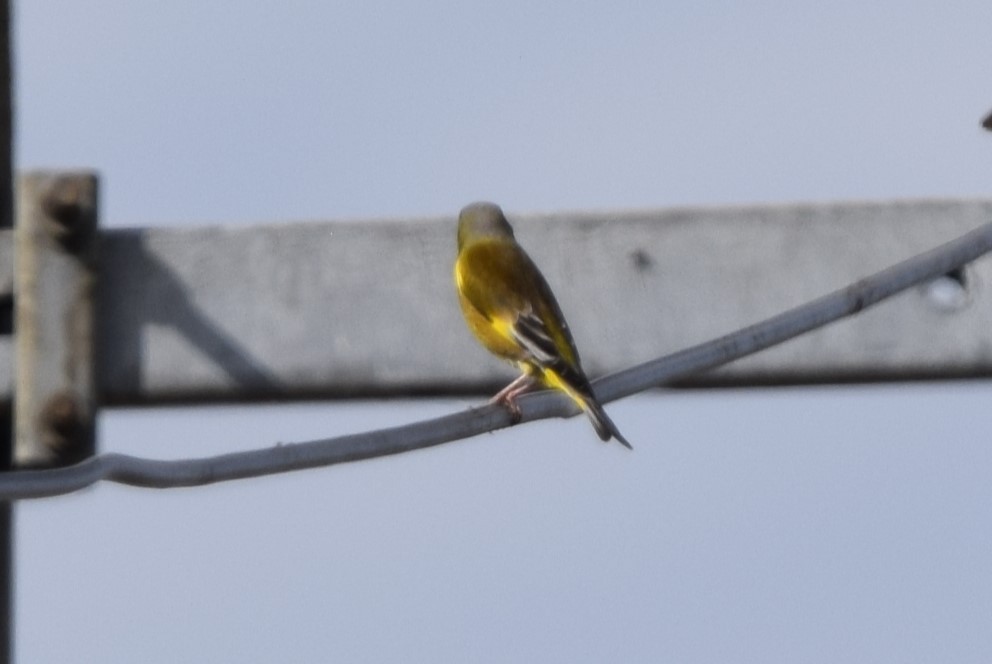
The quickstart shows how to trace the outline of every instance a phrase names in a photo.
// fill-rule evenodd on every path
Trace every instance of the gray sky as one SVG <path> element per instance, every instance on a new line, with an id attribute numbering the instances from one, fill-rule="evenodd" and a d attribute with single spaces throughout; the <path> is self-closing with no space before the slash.
<path id="1" fill-rule="evenodd" d="M 20 504 L 17 513 L 17 650 L 21 661 L 367 661 L 989 662 L 992 657 L 992 451 L 989 383 L 645 394 L 607 408 L 637 451 L 599 444 L 584 420 L 542 422 L 406 456 L 223 486 L 161 493 L 105 485 L 73 496 Z M 978 128 L 992 101 L 987 85 L 992 5 L 986 1 L 924 3 L 696 3 L 679 9 L 660 3 L 384 3 L 92 2 L 17 2 L 17 161 L 20 166 L 87 166 L 102 172 L 104 226 L 450 215 L 468 201 L 489 197 L 513 211 L 778 201 L 988 196 L 992 137 Z M 451 412 L 476 401 L 436 400 L 106 413 L 101 419 L 101 447 L 157 457 L 184 457 L 334 435 Z"/>

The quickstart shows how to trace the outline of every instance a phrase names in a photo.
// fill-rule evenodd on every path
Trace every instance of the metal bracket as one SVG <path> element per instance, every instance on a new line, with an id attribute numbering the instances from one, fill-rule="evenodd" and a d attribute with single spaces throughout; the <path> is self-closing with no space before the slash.
<path id="1" fill-rule="evenodd" d="M 31 172 L 18 179 L 16 206 L 15 247 L 15 331 L 16 357 L 14 462 L 17 467 L 64 465 L 78 461 L 95 453 L 95 421 L 96 403 L 94 315 L 97 273 L 97 175 L 89 172 Z"/>

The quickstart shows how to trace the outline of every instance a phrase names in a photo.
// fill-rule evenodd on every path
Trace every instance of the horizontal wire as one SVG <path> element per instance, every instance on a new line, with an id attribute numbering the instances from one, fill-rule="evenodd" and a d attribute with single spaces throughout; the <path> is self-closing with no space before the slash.
<path id="1" fill-rule="evenodd" d="M 412 451 L 467 438 L 515 424 L 509 412 L 500 405 L 486 405 L 438 418 L 359 434 L 304 442 L 279 444 L 272 447 L 200 458 L 177 460 L 154 460 L 116 453 L 103 453 L 72 466 L 54 469 L 13 471 L 0 475 L 0 501 L 54 496 L 69 493 L 103 481 L 150 488 L 173 488 L 197 486 L 332 465 Z M 992 222 L 939 247 L 899 263 L 837 291 L 733 333 L 604 377 L 594 383 L 597 395 L 606 402 L 668 383 L 760 351 L 858 312 L 911 287 L 952 272 L 992 250 Z M 520 423 L 552 417 L 570 417 L 578 412 L 572 403 L 555 392 L 541 392 L 520 398 Z"/>

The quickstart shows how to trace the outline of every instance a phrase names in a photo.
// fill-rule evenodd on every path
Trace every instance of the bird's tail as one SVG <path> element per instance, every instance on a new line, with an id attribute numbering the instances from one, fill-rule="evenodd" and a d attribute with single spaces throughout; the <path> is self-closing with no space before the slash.
<path id="1" fill-rule="evenodd" d="M 587 379 L 580 371 L 576 371 L 569 365 L 562 362 L 560 368 L 545 368 L 542 374 L 542 380 L 546 385 L 564 391 L 588 416 L 601 440 L 608 441 L 613 438 L 629 449 L 633 449 L 629 442 L 624 438 L 595 396 Z"/>
<path id="2" fill-rule="evenodd" d="M 594 397 L 590 396 L 583 399 L 580 404 L 583 410 L 591 421 L 597 433 L 601 440 L 607 441 L 613 438 L 629 449 L 633 449 L 631 445 L 623 436 L 603 408 Z"/>

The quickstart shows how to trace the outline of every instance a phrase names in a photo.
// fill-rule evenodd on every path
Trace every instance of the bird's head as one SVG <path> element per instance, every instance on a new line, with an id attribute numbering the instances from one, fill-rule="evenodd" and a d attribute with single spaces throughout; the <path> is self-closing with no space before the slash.
<path id="1" fill-rule="evenodd" d="M 513 238 L 513 231 L 499 206 L 493 203 L 485 202 L 477 202 L 464 207 L 459 214 L 458 233 L 458 245 L 459 251 L 468 242 L 488 237 L 505 238 Z"/>

